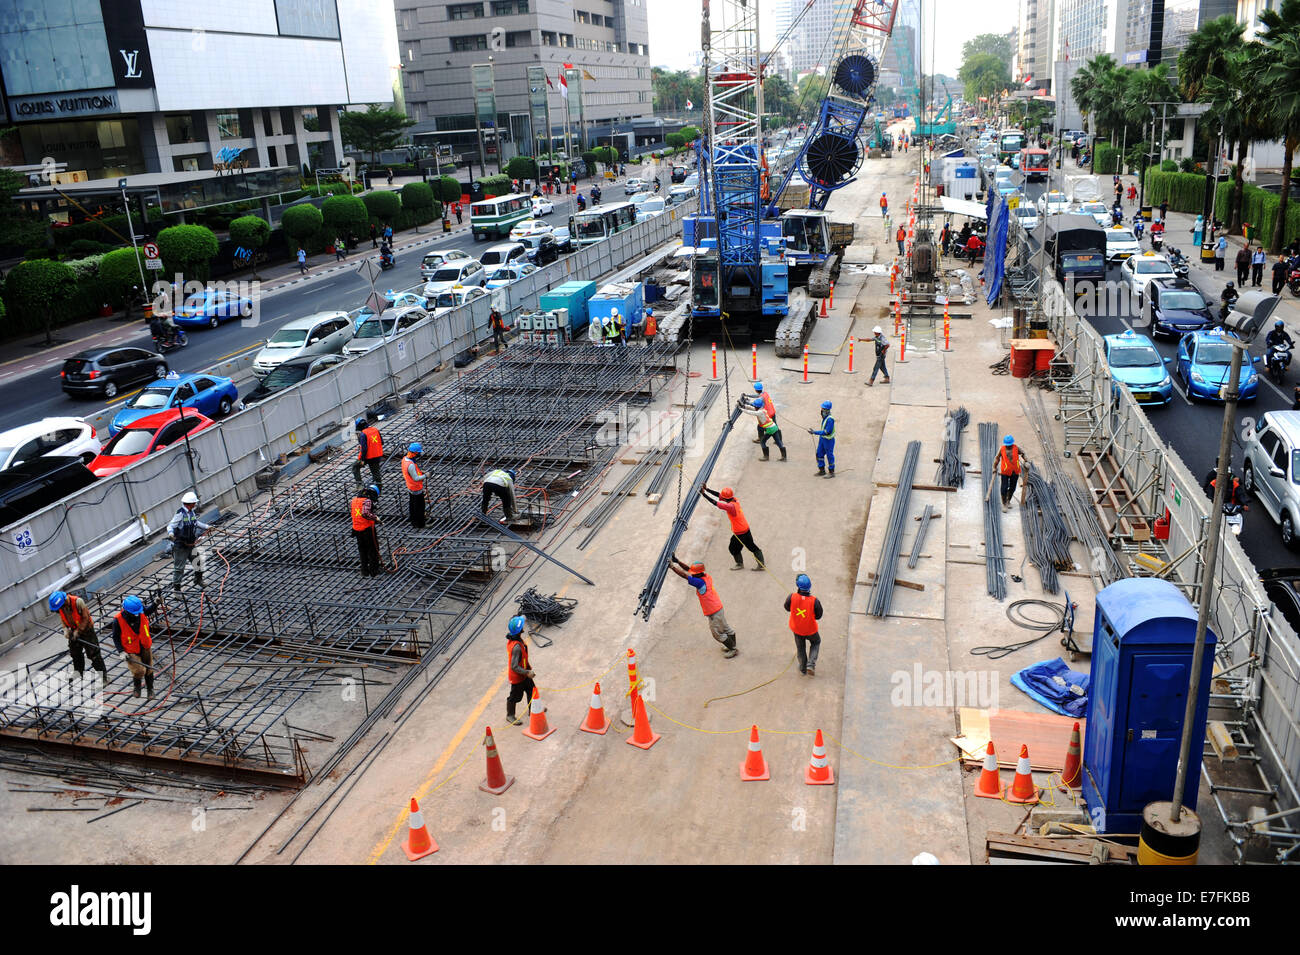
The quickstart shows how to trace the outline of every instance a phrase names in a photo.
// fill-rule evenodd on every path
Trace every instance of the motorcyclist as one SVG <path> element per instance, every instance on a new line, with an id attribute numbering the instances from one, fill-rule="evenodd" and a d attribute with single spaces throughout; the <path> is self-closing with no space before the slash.
<path id="1" fill-rule="evenodd" d="M 1270 349 L 1281 343 L 1286 343 L 1289 347 L 1294 348 L 1294 342 L 1286 331 L 1284 321 L 1278 318 L 1274 323 L 1273 329 L 1266 335 L 1266 348 Z"/>
<path id="2" fill-rule="evenodd" d="M 583 196 L 579 193 L 577 196 L 577 207 L 579 211 L 585 210 L 586 206 L 586 202 Z"/>
<path id="3" fill-rule="evenodd" d="M 656 176 L 653 181 L 653 190 L 656 194 L 660 191 L 661 185 L 660 179 Z"/>
<path id="4" fill-rule="evenodd" d="M 1225 509 L 1230 507 L 1241 506 L 1243 510 L 1249 510 L 1247 494 L 1241 483 L 1240 479 L 1236 476 L 1229 461 L 1226 475 L 1228 482 L 1225 492 L 1224 501 Z M 1207 474 L 1203 482 L 1203 489 L 1212 500 L 1215 493 L 1218 468 L 1220 459 L 1216 455 L 1216 461 L 1214 466 Z"/>
<path id="5" fill-rule="evenodd" d="M 1144 221 L 1139 214 L 1135 219 L 1133 226 L 1133 231 L 1136 239 L 1140 241 L 1144 231 Z"/>
<path id="6" fill-rule="evenodd" d="M 1232 305 L 1238 300 L 1238 293 L 1232 280 L 1229 280 L 1221 294 L 1221 302 L 1226 308 L 1231 309 Z"/>
<path id="7" fill-rule="evenodd" d="M 601 196 L 601 192 L 599 188 L 593 185 L 591 189 L 591 200 L 593 204 L 599 203 Z"/>
<path id="8" fill-rule="evenodd" d="M 393 264 L 393 252 L 392 247 L 385 240 L 380 247 L 380 258 L 381 264 L 389 265 Z"/>

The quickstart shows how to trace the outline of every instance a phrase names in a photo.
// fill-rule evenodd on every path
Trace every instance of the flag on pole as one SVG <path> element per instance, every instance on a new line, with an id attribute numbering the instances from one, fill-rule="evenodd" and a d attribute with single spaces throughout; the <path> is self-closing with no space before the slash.
<path id="1" fill-rule="evenodd" d="M 693 110 L 694 106 L 692 101 L 688 98 L 686 101 L 686 109 L 689 111 Z"/>
<path id="2" fill-rule="evenodd" d="M 581 71 L 584 78 L 589 81 L 596 81 L 596 78 L 591 74 L 583 67 Z"/>
<path id="3" fill-rule="evenodd" d="M 573 68 L 571 63 L 562 63 L 562 70 L 559 75 L 560 89 L 560 94 L 566 101 L 569 93 L 565 71 Z"/>
<path id="4" fill-rule="evenodd" d="M 548 75 L 546 78 L 546 82 L 549 89 L 554 90 L 554 83 L 553 85 Z"/>

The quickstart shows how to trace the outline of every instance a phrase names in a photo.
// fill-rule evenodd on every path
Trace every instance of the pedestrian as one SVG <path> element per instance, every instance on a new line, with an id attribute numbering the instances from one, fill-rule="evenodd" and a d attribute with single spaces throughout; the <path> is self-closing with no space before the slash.
<path id="1" fill-rule="evenodd" d="M 1238 285 L 1244 287 L 1247 281 L 1251 258 L 1249 246 L 1245 246 L 1238 251 L 1235 259 L 1235 263 L 1237 271 L 1237 281 Z"/>
<path id="2" fill-rule="evenodd" d="M 351 469 L 356 483 L 361 484 L 361 470 L 363 463 L 368 467 L 373 483 L 382 488 L 381 466 L 384 455 L 382 436 L 376 427 L 367 424 L 365 417 L 355 420 L 355 430 L 358 442 L 358 453 Z"/>
<path id="3" fill-rule="evenodd" d="M 530 666 L 527 645 L 523 638 L 526 622 L 525 616 L 518 615 L 509 619 L 507 636 L 508 660 L 507 676 L 510 684 L 510 690 L 507 699 L 507 724 L 514 726 L 522 725 L 523 720 L 516 713 L 518 703 L 523 700 L 530 704 L 532 699 L 535 686 L 533 679 L 535 673 Z"/>
<path id="4" fill-rule="evenodd" d="M 195 584 L 201 591 L 204 587 L 202 574 L 203 566 L 202 560 L 195 560 L 194 551 L 198 538 L 212 526 L 201 521 L 196 510 L 198 498 L 195 492 L 189 491 L 184 494 L 181 500 L 181 506 L 167 527 L 167 536 L 172 542 L 173 570 L 173 590 L 179 594 L 186 564 L 194 562 Z"/>
<path id="5" fill-rule="evenodd" d="M 391 168 L 388 168 L 386 176 L 388 185 L 391 187 L 393 184 L 394 178 L 394 174 Z"/>
<path id="6" fill-rule="evenodd" d="M 645 313 L 645 317 L 643 325 L 643 335 L 645 343 L 648 345 L 652 344 L 654 338 L 657 333 L 657 322 L 651 308 L 647 307 Z"/>
<path id="7" fill-rule="evenodd" d="M 882 191 L 879 202 L 882 218 L 889 216 L 887 194 Z"/>
<path id="8" fill-rule="evenodd" d="M 762 381 L 755 381 L 753 385 L 754 395 L 762 400 L 763 408 L 767 415 L 774 423 L 777 419 L 777 412 L 770 391 L 766 391 Z M 752 443 L 761 443 L 763 436 L 763 428 L 761 424 L 756 428 L 756 437 Z"/>
<path id="9" fill-rule="evenodd" d="M 716 493 L 703 484 L 699 490 L 700 495 L 707 501 L 727 514 L 732 532 L 728 545 L 728 549 L 734 561 L 733 570 L 742 570 L 744 566 L 742 556 L 745 548 L 755 555 L 756 564 L 753 570 L 760 571 L 766 567 L 762 551 L 754 542 L 751 529 L 731 487 L 725 487 Z"/>
<path id="10" fill-rule="evenodd" d="M 489 323 L 493 338 L 494 347 L 498 351 L 502 351 L 507 347 L 505 344 L 505 325 L 501 314 L 497 308 L 493 307 L 490 312 L 489 317 Z"/>
<path id="11" fill-rule="evenodd" d="M 379 495 L 379 486 L 372 484 L 367 487 L 359 488 L 351 501 L 350 509 L 353 534 L 357 541 L 362 573 L 363 577 L 378 576 L 381 570 L 377 531 L 379 519 L 375 511 Z"/>
<path id="12" fill-rule="evenodd" d="M 882 374 L 884 383 L 890 383 L 891 379 L 887 366 L 887 354 L 890 344 L 883 336 L 883 330 L 877 325 L 873 330 L 873 336 L 871 340 L 875 349 L 875 362 L 870 377 L 867 382 L 867 386 L 873 386 L 877 373 Z"/>
<path id="13" fill-rule="evenodd" d="M 1263 272 L 1266 261 L 1266 256 L 1261 244 L 1255 247 L 1251 260 L 1252 268 L 1252 285 L 1255 287 L 1260 287 L 1263 280 Z"/>
<path id="14" fill-rule="evenodd" d="M 515 503 L 514 486 L 517 476 L 515 471 L 510 469 L 493 469 L 483 479 L 480 511 L 486 516 L 489 504 L 493 496 L 499 497 L 505 515 L 497 522 L 507 524 L 513 521 L 515 513 Z"/>
<path id="15" fill-rule="evenodd" d="M 61 590 L 57 590 L 47 598 L 50 611 L 58 614 L 63 625 L 63 633 L 67 642 L 74 669 L 78 677 L 84 677 L 85 661 L 88 656 L 92 669 L 101 672 L 101 684 L 107 684 L 107 675 L 92 617 L 84 599 L 76 595 L 70 595 Z"/>
<path id="16" fill-rule="evenodd" d="M 1273 263 L 1271 273 L 1272 278 L 1271 285 L 1271 290 L 1273 295 L 1278 295 L 1285 285 L 1289 269 L 1288 258 L 1284 255 L 1279 255 L 1278 259 Z"/>
<path id="17" fill-rule="evenodd" d="M 369 229 L 369 233 L 372 243 L 372 248 L 378 249 L 378 231 L 377 226 L 373 223 L 371 223 Z"/>
<path id="18" fill-rule="evenodd" d="M 902 224 L 900 223 L 895 235 L 895 237 L 897 244 L 898 253 L 900 256 L 904 255 L 905 249 L 906 230 Z"/>
<path id="19" fill-rule="evenodd" d="M 1215 271 L 1223 271 L 1225 264 L 1227 241 L 1226 235 L 1220 235 L 1216 242 L 1214 251 L 1215 259 Z"/>
<path id="20" fill-rule="evenodd" d="M 385 224 L 383 228 L 383 239 L 387 244 L 391 245 L 392 243 L 394 233 L 391 224 Z"/>
<path id="21" fill-rule="evenodd" d="M 308 274 L 307 258 L 307 254 L 302 246 L 300 246 L 297 251 L 297 258 L 298 266 L 300 270 L 300 274 Z"/>
<path id="22" fill-rule="evenodd" d="M 1137 187 L 1131 183 L 1127 190 L 1127 198 L 1129 203 L 1135 203 L 1137 196 Z"/>
<path id="23" fill-rule="evenodd" d="M 1003 510 L 1009 510 L 1012 499 L 1021 471 L 1021 464 L 1025 459 L 1022 453 L 1015 443 L 1013 436 L 1009 434 L 1003 438 L 1003 447 L 999 450 L 998 460 L 1000 480 L 1000 487 Z"/>
<path id="24" fill-rule="evenodd" d="M 152 700 L 154 693 L 154 672 L 152 656 L 152 643 L 148 618 L 157 608 L 153 602 L 146 603 L 136 596 L 128 596 L 123 601 L 122 610 L 114 615 L 111 634 L 116 648 L 125 656 L 128 668 L 133 677 L 134 697 L 140 697 L 142 679 L 146 687 L 147 698 Z"/>
<path id="25" fill-rule="evenodd" d="M 1167 200 L 1162 200 L 1159 205 L 1160 219 L 1163 222 L 1167 220 L 1167 216 L 1168 204 Z"/>
<path id="26" fill-rule="evenodd" d="M 750 401 L 743 395 L 739 400 L 739 407 L 744 413 L 753 414 L 759 419 L 759 426 L 762 436 L 760 440 L 763 460 L 767 461 L 770 457 L 770 451 L 767 445 L 769 439 L 774 440 L 781 453 L 781 461 L 787 461 L 787 450 L 784 445 L 780 428 L 775 421 L 764 408 L 764 401 L 760 398 L 756 398 Z"/>
<path id="27" fill-rule="evenodd" d="M 799 574 L 796 579 L 796 591 L 785 598 L 784 607 L 789 613 L 788 623 L 794 637 L 800 673 L 814 677 L 820 646 L 820 640 L 818 622 L 824 612 L 820 600 L 811 595 L 811 580 L 807 574 Z"/>
<path id="28" fill-rule="evenodd" d="M 1115 187 L 1115 205 L 1120 206 L 1122 202 L 1123 190 L 1123 186 L 1118 176 L 1116 176 L 1114 185 Z"/>
<path id="29" fill-rule="evenodd" d="M 341 261 L 346 260 L 347 255 L 345 241 L 340 235 L 334 242 L 334 249 L 336 257 L 336 261 Z"/>
<path id="30" fill-rule="evenodd" d="M 706 573 L 705 565 L 698 561 L 689 566 L 682 562 L 673 553 L 670 568 L 674 574 L 685 580 L 696 591 L 702 611 L 708 623 L 711 636 L 722 645 L 723 655 L 727 658 L 734 658 L 738 653 L 736 646 L 736 633 L 729 625 L 724 615 L 722 603 L 714 588 L 711 576 Z"/>
<path id="31" fill-rule="evenodd" d="M 423 453 L 422 444 L 414 441 L 409 446 L 402 463 L 402 473 L 409 493 L 408 506 L 408 514 L 411 525 L 416 528 L 424 528 L 426 523 L 425 518 L 425 500 L 424 485 L 425 475 L 420 469 L 416 460 Z"/>
<path id="32" fill-rule="evenodd" d="M 831 414 L 832 404 L 831 400 L 824 400 L 821 405 L 821 429 L 807 429 L 809 434 L 819 437 L 816 449 L 816 458 L 818 469 L 816 476 L 828 476 L 832 479 L 835 475 L 835 460 L 834 456 L 835 436 L 835 421 Z M 829 465 L 829 474 L 826 470 Z"/>
<path id="33" fill-rule="evenodd" d="M 457 223 L 459 225 L 463 223 L 463 215 L 461 203 L 458 200 L 453 207 Z"/>
<path id="34" fill-rule="evenodd" d="M 941 252 L 944 256 L 948 256 L 951 237 L 951 231 L 950 222 L 946 220 L 941 230 L 940 237 Z"/>

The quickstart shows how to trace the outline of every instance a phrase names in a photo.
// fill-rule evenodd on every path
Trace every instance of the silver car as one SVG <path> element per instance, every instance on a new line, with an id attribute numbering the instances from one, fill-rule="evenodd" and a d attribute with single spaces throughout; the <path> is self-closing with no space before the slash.
<path id="1" fill-rule="evenodd" d="M 1243 486 L 1250 496 L 1259 502 L 1278 525 L 1284 545 L 1291 549 L 1300 547 L 1296 529 L 1300 520 L 1300 411 L 1273 411 L 1265 414 L 1255 430 L 1244 443 Z"/>
<path id="2" fill-rule="evenodd" d="M 351 340 L 355 332 L 353 318 L 345 311 L 316 313 L 287 323 L 272 336 L 254 359 L 253 370 L 256 377 L 263 378 L 285 361 L 292 358 L 340 353 L 347 342 Z"/>

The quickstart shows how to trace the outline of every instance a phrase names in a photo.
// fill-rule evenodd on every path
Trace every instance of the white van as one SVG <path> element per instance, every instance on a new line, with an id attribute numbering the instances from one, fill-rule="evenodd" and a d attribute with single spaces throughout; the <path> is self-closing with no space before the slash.
<path id="1" fill-rule="evenodd" d="M 483 286 L 487 278 L 487 272 L 482 263 L 474 259 L 449 261 L 435 271 L 430 277 L 424 288 L 425 299 L 433 298 L 443 290 L 457 286 Z"/>
<path id="2" fill-rule="evenodd" d="M 527 258 L 528 249 L 523 243 L 516 241 L 494 245 L 485 250 L 480 259 L 482 265 L 487 271 L 488 275 L 499 266 Z M 459 284 L 483 284 L 482 282 L 474 283 L 466 283 Z"/>
<path id="3" fill-rule="evenodd" d="M 285 361 L 293 358 L 340 353 L 354 334 L 353 320 L 346 311 L 319 312 L 318 313 L 288 322 L 272 335 L 254 359 L 253 370 L 256 377 L 263 378 Z"/>

